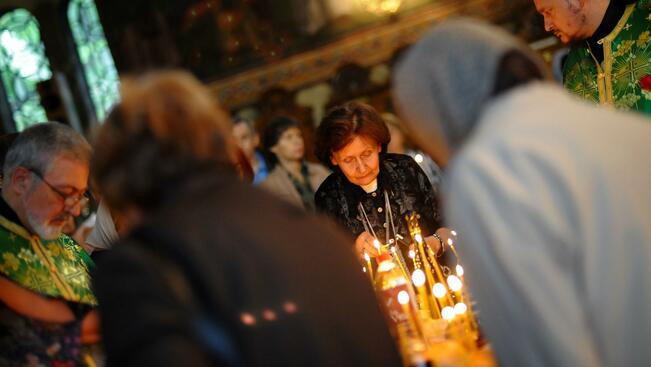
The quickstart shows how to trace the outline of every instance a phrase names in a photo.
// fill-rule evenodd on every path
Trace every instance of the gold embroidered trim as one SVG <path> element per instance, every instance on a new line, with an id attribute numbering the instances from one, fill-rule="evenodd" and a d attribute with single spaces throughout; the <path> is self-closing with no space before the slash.
<path id="1" fill-rule="evenodd" d="M 79 299 L 66 283 L 60 276 L 53 260 L 48 256 L 41 243 L 38 237 L 29 233 L 25 228 L 9 220 L 2 216 L 0 216 L 0 226 L 1 226 L 27 240 L 30 244 L 35 253 L 43 264 L 47 267 L 51 275 L 55 285 L 63 297 L 68 300 L 75 301 L 79 301 Z"/>
<path id="2" fill-rule="evenodd" d="M 29 241 L 31 240 L 32 236 L 25 228 L 11 221 L 10 221 L 3 216 L 0 216 L 0 226 L 1 226 L 9 230 L 9 231 L 18 235 Z"/>
<path id="3" fill-rule="evenodd" d="M 619 34 L 627 22 L 630 16 L 635 9 L 635 4 L 631 4 L 626 7 L 623 15 L 611 33 L 597 42 L 603 43 L 604 57 L 604 65 L 605 87 L 605 102 L 609 104 L 613 104 L 612 74 L 612 42 Z M 601 89 L 600 91 L 600 101 L 601 99 Z"/>
<path id="4" fill-rule="evenodd" d="M 65 299 L 73 301 L 79 301 L 79 299 L 65 281 L 61 277 L 59 274 L 54 261 L 49 257 L 40 240 L 37 236 L 33 236 L 30 242 L 35 252 L 39 257 L 42 262 L 46 265 L 49 271 L 56 286 L 59 290 Z"/>

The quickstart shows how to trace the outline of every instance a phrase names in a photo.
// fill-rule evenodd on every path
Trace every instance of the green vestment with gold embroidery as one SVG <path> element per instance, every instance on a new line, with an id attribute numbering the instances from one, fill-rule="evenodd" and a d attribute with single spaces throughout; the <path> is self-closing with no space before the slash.
<path id="1" fill-rule="evenodd" d="M 651 115 L 651 91 L 641 88 L 640 79 L 651 74 L 651 5 L 649 0 L 644 0 L 627 6 L 622 16 L 612 32 L 597 42 L 603 46 L 604 56 L 603 62 L 598 63 L 588 46 L 587 41 L 575 46 L 570 51 L 565 62 L 563 71 L 564 77 L 564 85 L 570 92 L 592 101 L 602 104 L 612 105 L 618 108 L 628 110 L 636 110 Z"/>
<path id="2" fill-rule="evenodd" d="M 41 240 L 38 236 L 31 234 L 22 226 L 0 216 L 0 273 L 5 277 L 26 288 L 42 295 L 93 306 L 97 304 L 96 300 L 91 288 L 91 282 L 89 274 L 89 268 L 95 265 L 85 252 L 76 242 L 66 235 L 62 235 L 54 240 Z"/>

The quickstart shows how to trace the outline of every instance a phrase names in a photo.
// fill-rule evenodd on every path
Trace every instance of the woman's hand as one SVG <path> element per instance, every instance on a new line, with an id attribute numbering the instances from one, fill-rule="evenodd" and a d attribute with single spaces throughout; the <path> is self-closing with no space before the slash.
<path id="1" fill-rule="evenodd" d="M 432 249 L 435 254 L 439 255 L 442 247 L 442 244 L 436 236 L 432 235 L 432 236 L 425 237 L 424 240 L 427 245 L 430 249 Z"/>
<path id="2" fill-rule="evenodd" d="M 436 235 L 429 236 L 424 239 L 427 245 L 438 255 L 443 251 L 447 250 L 450 244 L 456 243 L 456 234 L 457 233 L 446 227 L 441 227 L 436 231 Z"/>
<path id="3" fill-rule="evenodd" d="M 357 238 L 355 242 L 355 250 L 358 255 L 360 259 L 364 260 L 364 254 L 366 253 L 371 257 L 375 257 L 378 255 L 378 251 L 374 246 L 374 237 L 369 233 L 365 231 L 360 234 Z"/>

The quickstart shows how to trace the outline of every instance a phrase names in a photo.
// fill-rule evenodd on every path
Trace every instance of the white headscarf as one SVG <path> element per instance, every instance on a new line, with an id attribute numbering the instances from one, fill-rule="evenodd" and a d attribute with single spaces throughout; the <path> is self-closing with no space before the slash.
<path id="1" fill-rule="evenodd" d="M 103 201 L 100 201 L 96 216 L 96 222 L 92 231 L 86 239 L 86 243 L 95 250 L 106 250 L 111 248 L 113 243 L 120 239 L 110 212 L 110 211 Z"/>
<path id="2" fill-rule="evenodd" d="M 428 145 L 443 144 L 452 152 L 458 149 L 472 131 L 485 105 L 491 98 L 495 87 L 498 68 L 503 56 L 512 51 L 518 51 L 538 65 L 542 75 L 548 74 L 541 59 L 524 43 L 502 29 L 479 20 L 462 18 L 455 20 L 445 21 L 436 26 L 412 47 L 408 50 L 406 55 L 398 65 L 394 77 L 394 96 L 402 114 L 413 130 L 415 136 L 420 136 Z"/>

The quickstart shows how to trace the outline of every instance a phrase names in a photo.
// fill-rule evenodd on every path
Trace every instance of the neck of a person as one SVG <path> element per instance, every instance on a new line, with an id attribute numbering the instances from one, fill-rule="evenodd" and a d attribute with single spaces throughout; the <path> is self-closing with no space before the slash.
<path id="1" fill-rule="evenodd" d="M 365 185 L 360 185 L 361 188 L 367 193 L 371 193 L 376 191 L 377 189 L 377 177 L 370 182 Z"/>
<path id="2" fill-rule="evenodd" d="M 584 34 L 582 38 L 587 39 L 593 36 L 604 20 L 609 5 L 611 0 L 598 0 L 586 2 L 587 7 L 582 17 Z M 610 33 L 616 24 L 616 22 L 607 30 L 606 35 Z"/>
<path id="3" fill-rule="evenodd" d="M 13 193 L 10 188 L 2 189 L 2 197 L 7 204 L 16 214 L 20 222 L 19 224 L 26 228 L 30 233 L 36 233 L 34 229 L 30 225 L 27 216 L 26 212 L 21 202 L 21 198 Z"/>
<path id="4" fill-rule="evenodd" d="M 254 153 L 250 158 L 249 156 L 249 162 L 254 173 L 256 173 L 257 172 L 260 165 L 260 163 L 258 159 Z"/>
<path id="5" fill-rule="evenodd" d="M 290 160 L 284 159 L 279 157 L 278 159 L 283 168 L 284 168 L 291 174 L 296 178 L 301 181 L 303 181 L 302 172 L 301 174 L 302 164 L 302 160 Z"/>

